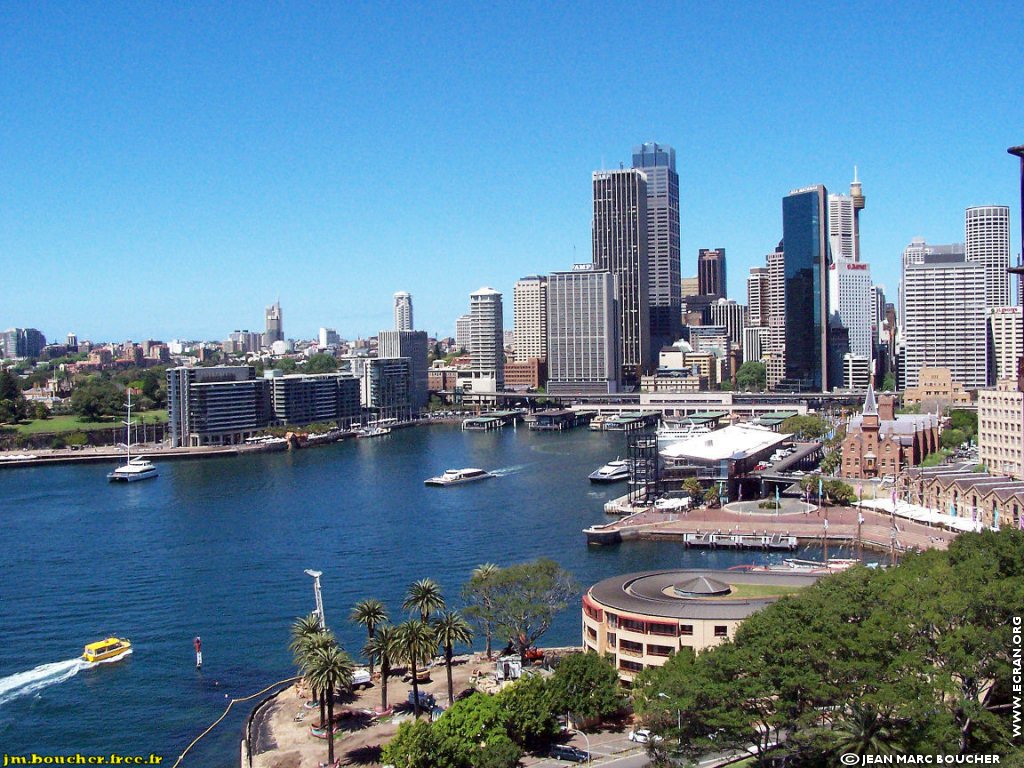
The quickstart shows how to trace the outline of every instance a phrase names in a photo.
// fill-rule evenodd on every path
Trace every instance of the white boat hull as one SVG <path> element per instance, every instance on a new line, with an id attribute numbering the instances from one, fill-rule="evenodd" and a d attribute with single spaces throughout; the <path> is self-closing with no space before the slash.
<path id="1" fill-rule="evenodd" d="M 155 468 L 149 471 L 133 473 L 119 473 L 115 470 L 107 475 L 109 481 L 114 482 L 134 482 L 154 478 L 159 475 Z"/>

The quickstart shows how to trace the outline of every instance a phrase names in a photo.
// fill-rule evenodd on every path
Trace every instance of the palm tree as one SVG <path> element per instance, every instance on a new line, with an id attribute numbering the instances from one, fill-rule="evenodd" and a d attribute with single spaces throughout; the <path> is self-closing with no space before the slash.
<path id="1" fill-rule="evenodd" d="M 484 631 L 485 639 L 485 653 L 488 660 L 492 659 L 492 640 L 494 624 L 493 613 L 492 588 L 491 583 L 500 570 L 499 566 L 493 563 L 484 563 L 473 570 L 470 581 L 466 586 L 463 593 L 464 599 L 469 595 L 474 603 L 467 612 Z"/>
<path id="2" fill-rule="evenodd" d="M 423 620 L 411 619 L 398 626 L 398 635 L 404 658 L 409 664 L 412 677 L 414 715 L 418 718 L 420 712 L 419 708 L 418 685 L 418 665 L 420 661 L 429 659 L 437 645 L 433 629 Z"/>
<path id="3" fill-rule="evenodd" d="M 296 664 L 304 674 L 306 664 L 315 649 L 334 642 L 334 637 L 332 633 L 326 632 L 321 628 L 319 617 L 315 612 L 306 616 L 297 618 L 293 623 L 290 631 L 291 639 L 289 646 Z M 307 679 L 313 699 L 320 702 L 320 714 L 322 723 L 325 715 L 325 703 L 317 688 Z"/>
<path id="4" fill-rule="evenodd" d="M 403 610 L 413 611 L 419 610 L 421 622 L 427 623 L 432 612 L 445 608 L 445 602 L 439 585 L 431 579 L 425 578 L 415 582 L 409 587 L 406 599 L 403 603 Z"/>
<path id="5" fill-rule="evenodd" d="M 306 674 L 310 681 L 326 694 L 327 706 L 326 732 L 328 745 L 328 763 L 334 764 L 334 739 L 333 700 L 335 691 L 350 686 L 352 682 L 353 664 L 349 656 L 334 643 L 316 649 L 308 660 Z"/>
<path id="6" fill-rule="evenodd" d="M 366 628 L 369 640 L 373 639 L 376 626 L 387 622 L 388 618 L 386 607 L 378 600 L 374 599 L 362 600 L 355 605 L 350 614 L 350 620 Z M 368 655 L 370 676 L 372 677 L 374 670 L 375 654 Z"/>
<path id="7" fill-rule="evenodd" d="M 363 648 L 362 653 L 368 657 L 378 659 L 380 664 L 381 688 L 381 712 L 388 710 L 388 678 L 393 664 L 403 658 L 403 650 L 399 636 L 399 629 L 391 625 L 385 624 L 377 627 L 376 631 Z"/>
<path id="8" fill-rule="evenodd" d="M 857 755 L 875 754 L 879 755 L 890 754 L 895 750 L 893 729 L 886 717 L 871 706 L 857 703 L 850 706 L 849 710 L 841 717 L 834 728 L 834 733 L 838 740 L 835 750 L 836 754 L 851 753 Z"/>
<path id="9" fill-rule="evenodd" d="M 471 642 L 473 635 L 471 627 L 459 613 L 448 610 L 436 618 L 434 622 L 434 630 L 437 643 L 442 647 L 447 671 L 448 696 L 449 706 L 454 704 L 452 669 L 453 648 L 455 644 L 467 645 Z"/>

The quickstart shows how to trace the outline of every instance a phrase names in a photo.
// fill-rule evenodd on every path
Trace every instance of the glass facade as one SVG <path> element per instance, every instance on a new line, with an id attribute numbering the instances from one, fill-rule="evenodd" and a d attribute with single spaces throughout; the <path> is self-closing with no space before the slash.
<path id="1" fill-rule="evenodd" d="M 830 262 L 825 204 L 827 192 L 822 185 L 792 192 L 783 199 L 783 225 L 786 320 L 786 385 L 799 390 L 823 391 L 828 389 L 827 336 L 828 307 L 825 280 Z"/>

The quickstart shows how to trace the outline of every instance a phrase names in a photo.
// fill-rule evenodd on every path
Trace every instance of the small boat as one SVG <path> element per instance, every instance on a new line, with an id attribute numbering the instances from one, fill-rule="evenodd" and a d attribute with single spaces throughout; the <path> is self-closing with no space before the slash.
<path id="1" fill-rule="evenodd" d="M 355 433 L 358 438 L 367 438 L 380 437 L 388 435 L 391 433 L 391 428 L 388 427 L 373 426 L 355 430 Z"/>
<path id="2" fill-rule="evenodd" d="M 115 658 L 126 654 L 131 651 L 132 646 L 130 641 L 125 638 L 110 637 L 110 638 L 85 645 L 81 659 L 87 662 L 95 662 Z"/>
<path id="3" fill-rule="evenodd" d="M 591 482 L 598 483 L 612 483 L 629 479 L 630 469 L 628 460 L 617 459 L 609 462 L 593 472 L 588 476 Z"/>
<path id="4" fill-rule="evenodd" d="M 599 414 L 591 420 L 589 425 L 589 429 L 593 431 L 602 431 L 604 427 L 605 417 Z"/>
<path id="5" fill-rule="evenodd" d="M 131 393 L 129 389 L 127 408 L 127 420 L 123 422 L 127 427 L 126 462 L 107 475 L 108 480 L 112 482 L 133 482 L 156 477 L 158 474 L 156 466 L 149 460 L 140 456 L 133 459 L 130 452 L 132 427 L 131 416 Z"/>
<path id="6" fill-rule="evenodd" d="M 463 469 L 451 469 L 447 470 L 440 476 L 430 478 L 424 481 L 424 485 L 440 487 L 470 482 L 484 479 L 494 477 L 493 474 L 478 468 L 465 468 Z"/>

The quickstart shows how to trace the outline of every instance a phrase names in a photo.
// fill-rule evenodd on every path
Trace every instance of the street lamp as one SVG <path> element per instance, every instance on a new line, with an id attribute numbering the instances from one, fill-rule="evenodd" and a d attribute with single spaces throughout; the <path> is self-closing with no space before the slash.
<path id="1" fill-rule="evenodd" d="M 681 709 L 677 708 L 677 735 L 679 743 L 681 744 L 682 737 L 681 724 Z M 670 697 L 662 692 L 657 693 L 658 698 L 661 698 L 668 700 Z"/>
<path id="2" fill-rule="evenodd" d="M 587 749 L 587 762 L 589 765 L 592 761 L 591 749 L 588 735 L 583 731 L 578 728 L 574 728 L 573 730 L 584 737 Z M 570 721 L 570 712 L 566 711 L 566 721 L 567 731 Z"/>
<path id="3" fill-rule="evenodd" d="M 309 569 L 305 569 L 304 574 L 311 576 L 314 580 L 315 612 L 318 617 L 321 631 L 326 631 L 326 625 L 322 598 L 320 580 L 322 572 Z"/>

